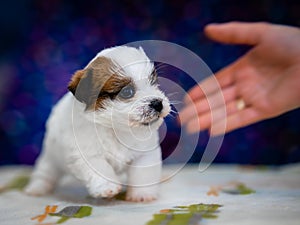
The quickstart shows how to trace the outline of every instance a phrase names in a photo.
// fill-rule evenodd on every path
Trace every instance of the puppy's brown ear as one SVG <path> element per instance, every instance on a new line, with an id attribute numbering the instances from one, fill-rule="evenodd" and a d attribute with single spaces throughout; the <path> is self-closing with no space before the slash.
<path id="1" fill-rule="evenodd" d="M 70 83 L 69 81 L 68 90 L 75 96 L 76 89 L 82 77 L 84 76 L 85 72 L 84 70 L 78 70 L 78 72 L 77 70 L 71 79 Z"/>
<path id="2" fill-rule="evenodd" d="M 74 95 L 77 100 L 88 105 L 91 103 L 91 91 L 93 87 L 93 73 L 92 69 L 82 69 L 84 70 L 80 70 L 76 71 L 71 80 L 68 86 L 69 91 Z"/>

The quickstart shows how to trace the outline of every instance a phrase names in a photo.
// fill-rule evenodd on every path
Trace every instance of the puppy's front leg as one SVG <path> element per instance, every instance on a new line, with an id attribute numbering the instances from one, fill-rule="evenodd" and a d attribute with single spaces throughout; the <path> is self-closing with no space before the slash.
<path id="1" fill-rule="evenodd" d="M 81 157 L 77 157 L 73 158 L 69 161 L 68 166 L 71 172 L 76 177 L 83 182 L 86 186 L 90 195 L 96 198 L 100 197 L 109 198 L 113 197 L 121 191 L 122 187 L 113 169 L 109 163 L 103 158 L 98 156 L 88 157 L 89 158 Z"/>
<path id="2" fill-rule="evenodd" d="M 126 200 L 130 201 L 139 202 L 148 202 L 154 200 L 158 197 L 158 189 L 161 177 L 161 172 L 162 166 L 160 148 L 154 152 L 144 154 L 128 167 L 128 187 L 127 191 Z"/>
<path id="3" fill-rule="evenodd" d="M 62 172 L 59 167 L 55 164 L 55 160 L 49 155 L 47 151 L 44 151 L 39 158 L 36 163 L 36 165 L 30 179 L 29 183 L 24 190 L 25 193 L 31 195 L 39 196 L 44 195 L 54 190 L 55 185 L 61 176 Z"/>

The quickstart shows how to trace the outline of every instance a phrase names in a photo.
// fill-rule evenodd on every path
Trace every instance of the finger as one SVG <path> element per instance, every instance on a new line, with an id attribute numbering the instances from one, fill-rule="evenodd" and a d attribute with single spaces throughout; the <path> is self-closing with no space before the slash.
<path id="1" fill-rule="evenodd" d="M 207 95 L 211 94 L 220 90 L 221 89 L 233 84 L 234 80 L 234 76 L 236 68 L 239 66 L 239 61 L 237 61 L 226 67 L 217 72 L 214 76 L 211 76 L 207 78 L 193 88 L 187 93 L 189 94 L 185 96 L 184 101 L 187 104 L 191 103 L 191 102 L 204 97 Z"/>
<path id="2" fill-rule="evenodd" d="M 240 110 L 237 104 L 237 100 L 227 101 L 226 106 L 222 105 L 219 107 L 212 110 L 212 111 L 197 115 L 193 117 L 188 121 L 185 121 L 188 132 L 193 133 L 201 130 L 210 129 L 214 130 L 209 132 L 213 135 L 217 135 L 226 132 L 230 130 L 235 129 L 234 125 L 238 126 L 238 123 L 236 121 L 239 114 L 243 120 L 240 121 L 241 126 L 245 126 L 249 124 L 254 122 L 258 117 L 258 113 L 251 117 L 251 115 L 247 108 Z M 229 125 L 225 126 L 228 120 Z M 244 114 L 240 115 L 242 113 L 246 112 L 245 116 Z M 249 104 L 247 107 L 250 108 Z"/>
<path id="3" fill-rule="evenodd" d="M 249 107 L 235 113 L 227 117 L 226 125 L 226 129 L 224 131 L 224 123 L 223 125 L 221 121 L 215 124 L 211 128 L 210 133 L 213 137 L 214 136 L 229 132 L 236 129 L 241 128 L 254 123 L 262 120 L 263 116 L 253 108 Z"/>
<path id="4" fill-rule="evenodd" d="M 226 117 L 226 108 L 224 107 L 220 107 L 212 111 L 206 113 L 200 116 L 196 117 L 194 117 L 186 123 L 186 130 L 190 133 L 194 133 L 198 131 L 207 129 L 210 127 L 212 123 L 216 123 L 216 121 L 224 121 Z"/>
<path id="5" fill-rule="evenodd" d="M 201 98 L 205 97 L 205 94 L 202 89 L 200 85 L 201 84 L 198 84 L 193 87 L 193 88 L 189 90 L 187 94 L 184 98 L 184 103 L 186 104 L 190 104 L 194 102 L 192 101 L 194 101 Z"/>
<path id="6" fill-rule="evenodd" d="M 216 41 L 223 42 L 221 43 L 236 44 L 241 44 L 256 45 L 260 40 L 263 35 L 263 34 L 269 26 L 267 23 L 258 22 L 258 23 L 233 22 L 228 22 L 230 23 L 216 24 L 211 24 L 206 26 L 205 28 L 205 32 L 208 37 Z"/>
<path id="7" fill-rule="evenodd" d="M 210 95 L 197 100 L 197 102 L 189 104 L 179 113 L 180 119 L 183 124 L 187 122 L 188 120 L 192 118 L 220 107 L 224 107 L 224 102 L 226 105 L 226 103 L 231 101 L 236 98 L 236 93 L 235 86 L 230 86 L 219 92 L 217 92 Z"/>

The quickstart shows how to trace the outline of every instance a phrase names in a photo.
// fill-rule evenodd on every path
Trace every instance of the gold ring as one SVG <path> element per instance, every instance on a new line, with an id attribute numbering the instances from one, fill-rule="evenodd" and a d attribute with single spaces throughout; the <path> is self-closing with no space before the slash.
<path id="1" fill-rule="evenodd" d="M 246 107 L 245 101 L 243 99 L 239 98 L 236 102 L 236 106 L 237 110 L 241 111 L 242 110 Z"/>

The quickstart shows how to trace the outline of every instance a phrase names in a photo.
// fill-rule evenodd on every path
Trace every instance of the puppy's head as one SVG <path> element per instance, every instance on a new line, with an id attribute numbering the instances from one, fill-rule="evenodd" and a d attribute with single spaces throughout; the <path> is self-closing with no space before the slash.
<path id="1" fill-rule="evenodd" d="M 159 90 L 157 82 L 157 75 L 153 64 L 146 55 L 142 48 L 137 49 L 132 47 L 120 46 L 101 51 L 83 70 L 77 71 L 73 76 L 68 88 L 72 92 L 76 99 L 84 104 L 87 118 L 101 124 L 108 126 L 113 122 L 121 126 L 139 127 L 152 126 L 158 128 L 161 124 L 165 116 L 169 114 L 170 110 L 169 99 Z"/>

